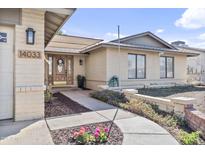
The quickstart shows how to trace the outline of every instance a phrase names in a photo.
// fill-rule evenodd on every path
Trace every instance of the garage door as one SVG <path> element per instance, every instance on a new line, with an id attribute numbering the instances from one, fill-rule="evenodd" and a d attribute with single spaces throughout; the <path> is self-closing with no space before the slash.
<path id="1" fill-rule="evenodd" d="M 13 29 L 12 27 L 4 26 L 0 26 L 0 120 L 13 118 L 13 43 Z"/>

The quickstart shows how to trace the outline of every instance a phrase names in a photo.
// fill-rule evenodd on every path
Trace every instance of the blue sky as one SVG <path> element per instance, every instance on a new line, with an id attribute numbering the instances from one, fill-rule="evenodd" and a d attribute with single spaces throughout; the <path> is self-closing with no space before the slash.
<path id="1" fill-rule="evenodd" d="M 120 25 L 121 35 L 122 37 L 139 33 L 147 31 L 151 31 L 160 37 L 168 42 L 178 40 L 182 40 L 186 41 L 188 45 L 198 47 L 205 47 L 205 9 L 149 9 L 141 9 L 136 9 L 77 9 L 73 15 L 63 27 L 62 31 L 67 34 L 88 37 L 101 38 L 107 41 L 117 38 L 117 25 Z"/>

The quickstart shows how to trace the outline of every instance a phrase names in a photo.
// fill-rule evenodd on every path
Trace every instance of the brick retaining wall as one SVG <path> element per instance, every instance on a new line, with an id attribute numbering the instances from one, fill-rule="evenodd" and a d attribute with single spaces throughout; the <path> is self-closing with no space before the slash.
<path id="1" fill-rule="evenodd" d="M 185 118 L 188 123 L 188 124 L 191 129 L 201 131 L 203 138 L 205 138 L 205 114 L 204 114 L 201 112 L 193 108 L 191 109 L 186 109 L 185 112 Z"/>

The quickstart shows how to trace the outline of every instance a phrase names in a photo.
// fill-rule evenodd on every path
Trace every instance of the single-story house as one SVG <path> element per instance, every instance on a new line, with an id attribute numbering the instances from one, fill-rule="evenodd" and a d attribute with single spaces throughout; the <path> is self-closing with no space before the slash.
<path id="1" fill-rule="evenodd" d="M 89 38 L 63 35 L 56 35 L 56 33 L 69 18 L 76 9 L 0 9 L 0 120 L 6 119 L 23 120 L 42 118 L 44 117 L 44 94 L 45 86 L 56 87 L 76 87 L 77 83 L 76 78 L 78 74 L 86 76 L 86 87 L 90 89 L 97 89 L 103 85 L 109 85 L 110 79 L 114 76 L 118 77 L 119 87 L 126 88 L 148 87 L 155 86 L 162 84 L 166 85 L 171 84 L 182 84 L 186 83 L 186 67 L 187 57 L 196 56 L 197 54 L 190 52 L 180 50 L 150 32 L 147 32 L 126 37 L 108 42 L 104 42 L 100 39 Z"/>
<path id="2" fill-rule="evenodd" d="M 196 84 L 200 83 L 204 84 L 205 82 L 205 49 L 201 48 L 192 47 L 186 44 L 186 42 L 182 41 L 176 41 L 171 43 L 173 45 L 180 50 L 185 51 L 192 52 L 198 54 L 198 56 L 190 57 L 187 58 L 187 81 L 190 83 Z"/>
<path id="3" fill-rule="evenodd" d="M 198 55 L 194 53 L 179 50 L 150 32 L 143 33 L 115 40 L 106 43 L 99 39 L 87 38 L 64 35 L 56 35 L 47 46 L 45 50 L 46 59 L 47 63 L 45 63 L 45 81 L 46 85 L 50 85 L 52 87 L 76 87 L 77 83 L 76 78 L 78 74 L 86 76 L 86 88 L 97 90 L 101 86 L 109 85 L 109 81 L 113 76 L 117 76 L 119 81 L 119 87 L 124 88 L 156 87 L 165 86 L 169 86 L 179 84 L 186 84 L 187 81 L 186 66 L 187 57 L 192 57 Z M 59 67 L 61 72 L 57 69 L 59 61 L 66 65 L 63 69 Z"/>

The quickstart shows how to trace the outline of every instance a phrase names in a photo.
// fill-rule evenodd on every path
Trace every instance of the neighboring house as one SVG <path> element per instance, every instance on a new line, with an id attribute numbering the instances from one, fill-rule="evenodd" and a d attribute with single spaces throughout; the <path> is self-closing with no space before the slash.
<path id="1" fill-rule="evenodd" d="M 45 81 L 54 87 L 65 86 L 77 86 L 76 79 L 78 74 L 86 76 L 86 87 L 92 89 L 98 90 L 99 86 L 107 85 L 113 76 L 118 76 L 121 89 L 122 88 L 158 87 L 175 85 L 178 84 L 186 84 L 187 79 L 186 72 L 186 62 L 188 56 L 197 56 L 194 53 L 181 51 L 150 32 L 146 32 L 140 34 L 134 35 L 105 43 L 98 39 L 83 38 L 74 36 L 58 35 L 55 36 L 46 49 L 46 54 L 47 60 L 50 65 L 46 64 L 47 71 Z"/>
<path id="2" fill-rule="evenodd" d="M 187 79 L 188 83 L 205 83 L 205 49 L 200 48 L 190 47 L 189 46 L 184 43 L 186 42 L 180 41 L 179 41 L 172 42 L 172 46 L 173 44 L 174 46 L 182 51 L 186 51 L 198 54 L 198 56 L 192 57 L 188 57 L 187 62 L 187 75 L 188 75 Z"/>
<path id="3" fill-rule="evenodd" d="M 178 84 L 182 84 L 186 83 L 186 66 L 187 56 L 196 56 L 197 54 L 190 52 L 179 50 L 150 32 L 143 33 L 123 38 L 106 43 L 103 43 L 102 40 L 89 38 L 61 35 L 54 35 L 58 31 L 73 13 L 76 9 L 0 9 L 0 120 L 9 119 L 14 119 L 15 121 L 42 118 L 44 117 L 44 95 L 45 85 L 53 87 L 77 87 L 76 78 L 78 74 L 86 76 L 86 87 L 92 89 L 97 89 L 101 85 L 107 85 L 113 76 L 119 77 L 119 83 L 121 88 L 153 87 L 159 85 Z"/>
<path id="4" fill-rule="evenodd" d="M 44 117 L 44 53 L 45 47 L 59 29 L 64 23 L 71 16 L 75 9 L 0 9 L 0 120 L 5 119 L 14 119 L 14 121 L 40 118 Z"/>

